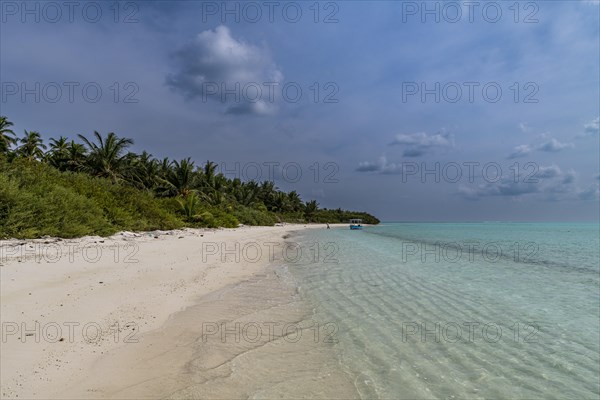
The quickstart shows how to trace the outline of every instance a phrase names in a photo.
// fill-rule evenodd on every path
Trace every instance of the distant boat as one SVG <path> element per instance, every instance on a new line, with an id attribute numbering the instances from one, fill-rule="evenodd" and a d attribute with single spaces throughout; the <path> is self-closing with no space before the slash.
<path id="1" fill-rule="evenodd" d="M 362 228 L 362 219 L 350 219 L 350 229 L 353 230 L 361 230 Z"/>

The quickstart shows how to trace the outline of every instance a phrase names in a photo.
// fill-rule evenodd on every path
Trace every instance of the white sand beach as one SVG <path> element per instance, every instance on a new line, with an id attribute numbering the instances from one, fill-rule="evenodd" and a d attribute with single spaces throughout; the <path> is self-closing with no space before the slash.
<path id="1" fill-rule="evenodd" d="M 303 229 L 324 229 L 324 225 L 287 225 L 272 227 L 241 227 L 236 229 L 171 231 L 136 234 L 124 232 L 108 238 L 91 237 L 69 240 L 51 239 L 1 241 L 0 249 L 2 342 L 1 398 L 163 398 L 326 397 L 348 398 L 357 396 L 351 381 L 337 366 L 330 344 L 311 336 L 310 310 L 303 306 L 294 287 L 283 283 L 273 265 L 282 264 L 282 250 L 285 236 Z M 306 330 L 300 339 L 286 340 L 299 326 Z"/>

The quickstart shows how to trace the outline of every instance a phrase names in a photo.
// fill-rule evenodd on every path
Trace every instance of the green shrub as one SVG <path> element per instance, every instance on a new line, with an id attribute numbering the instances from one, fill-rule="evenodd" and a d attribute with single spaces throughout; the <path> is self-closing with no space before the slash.
<path id="1" fill-rule="evenodd" d="M 16 160 L 12 163 L 0 162 L 0 237 L 32 238 L 45 236 L 76 237 L 87 235 L 109 235 L 122 230 L 136 230 L 171 229 L 183 226 L 181 219 L 161 201 L 154 198 L 151 194 L 122 185 L 113 183 L 105 179 L 95 178 L 79 173 L 61 172 L 42 163 Z"/>
<path id="2" fill-rule="evenodd" d="M 234 207 L 232 212 L 239 222 L 240 223 L 245 225 L 262 226 L 272 226 L 275 224 L 276 220 L 275 216 L 264 209 L 264 211 L 247 207 L 242 206 Z"/>

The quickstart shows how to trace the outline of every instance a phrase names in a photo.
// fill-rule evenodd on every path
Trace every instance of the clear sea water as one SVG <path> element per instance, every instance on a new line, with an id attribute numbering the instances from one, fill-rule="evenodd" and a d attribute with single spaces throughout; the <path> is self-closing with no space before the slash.
<path id="1" fill-rule="evenodd" d="M 596 223 L 388 223 L 354 232 L 348 229 L 310 230 L 291 240 L 302 243 L 305 256 L 302 261 L 289 263 L 288 268 L 302 295 L 313 308 L 313 318 L 327 328 L 323 340 L 335 338 L 334 350 L 341 368 L 351 376 L 362 398 L 426 399 L 437 398 L 553 398 L 598 399 L 600 395 L 600 228 Z"/>

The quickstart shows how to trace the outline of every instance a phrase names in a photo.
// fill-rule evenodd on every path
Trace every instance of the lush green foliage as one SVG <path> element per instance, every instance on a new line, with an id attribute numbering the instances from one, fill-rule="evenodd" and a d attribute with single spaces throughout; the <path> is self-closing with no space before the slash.
<path id="1" fill-rule="evenodd" d="M 202 167 L 197 167 L 190 158 L 179 161 L 157 160 L 147 153 L 135 154 L 126 150 L 134 142 L 111 133 L 105 137 L 94 131 L 94 141 L 80 135 L 81 143 L 62 137 L 50 140 L 49 149 L 43 142 L 38 132 L 27 132 L 18 140 L 9 128 L 13 124 L 4 117 L 0 117 L 0 238 L 14 237 L 25 238 L 45 236 L 75 237 L 86 235 L 108 235 L 121 230 L 162 230 L 183 227 L 234 227 L 240 224 L 253 225 L 272 225 L 277 222 L 346 222 L 351 218 L 362 218 L 365 223 L 379 223 L 377 219 L 369 214 L 339 210 L 320 210 L 316 201 L 303 202 L 295 191 L 287 193 L 278 190 L 273 182 L 243 182 L 238 179 L 229 179 L 216 171 L 217 165 L 209 161 Z"/>
<path id="2" fill-rule="evenodd" d="M 327 210 L 323 209 L 316 212 L 313 218 L 313 222 L 326 223 L 347 223 L 351 219 L 360 218 L 364 224 L 377 224 L 381 221 L 375 217 L 367 213 L 363 212 L 355 212 L 338 209 L 336 210 Z"/>
<path id="3" fill-rule="evenodd" d="M 45 235 L 65 237 L 74 237 L 93 234 L 108 235 L 121 230 L 139 230 L 172 229 L 185 225 L 171 206 L 171 211 L 163 199 L 157 199 L 152 195 L 124 185 L 113 183 L 106 179 L 96 178 L 80 173 L 62 172 L 42 163 L 23 160 L 16 160 L 10 163 L 0 161 L 0 237 L 40 237 Z"/>

